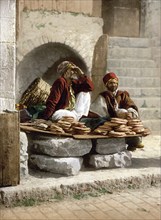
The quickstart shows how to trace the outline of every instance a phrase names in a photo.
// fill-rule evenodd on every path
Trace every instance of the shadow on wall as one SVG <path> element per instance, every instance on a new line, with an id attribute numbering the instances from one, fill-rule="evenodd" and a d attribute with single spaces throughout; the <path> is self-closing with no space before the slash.
<path id="1" fill-rule="evenodd" d="M 65 60 L 69 60 L 71 61 L 80 67 L 84 72 L 88 74 L 88 70 L 86 65 L 82 58 L 78 53 L 77 51 L 70 47 L 65 45 L 66 44 L 54 43 L 48 43 L 36 48 L 26 55 L 17 67 L 16 82 L 16 102 L 18 103 L 21 97 L 24 92 L 28 87 L 37 77 L 41 77 L 44 80 L 51 85 L 52 85 L 55 79 L 59 77 L 59 76 L 56 71 L 57 67 L 59 63 Z"/>

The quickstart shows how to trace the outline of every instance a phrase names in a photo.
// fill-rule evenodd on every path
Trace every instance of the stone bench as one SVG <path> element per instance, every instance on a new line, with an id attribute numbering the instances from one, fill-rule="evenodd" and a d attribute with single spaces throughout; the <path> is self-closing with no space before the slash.
<path id="1" fill-rule="evenodd" d="M 29 164 L 32 168 L 67 176 L 77 175 L 82 168 L 89 165 L 95 169 L 108 168 L 113 168 L 128 167 L 132 165 L 131 156 L 131 152 L 127 151 L 126 148 L 125 138 L 119 138 L 97 139 L 85 139 L 81 140 L 70 137 L 60 137 L 48 135 L 44 134 L 34 133 L 34 136 L 32 133 L 27 135 L 28 139 Z M 20 132 L 24 134 L 24 132 Z"/>

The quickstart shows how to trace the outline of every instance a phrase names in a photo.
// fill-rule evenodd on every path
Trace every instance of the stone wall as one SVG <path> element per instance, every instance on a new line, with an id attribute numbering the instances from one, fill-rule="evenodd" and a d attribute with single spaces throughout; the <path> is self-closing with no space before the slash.
<path id="1" fill-rule="evenodd" d="M 53 12 L 45 11 L 37 10 L 39 11 L 27 11 L 22 11 L 19 26 L 17 45 L 17 69 L 16 100 L 18 101 L 20 97 L 25 90 L 33 80 L 37 77 L 41 77 L 48 78 L 50 84 L 52 84 L 55 78 L 57 78 L 54 71 L 51 72 L 51 76 L 46 77 L 45 73 L 58 61 L 62 58 L 69 57 L 76 57 L 80 62 L 84 64 L 89 74 L 92 67 L 92 61 L 94 48 L 96 43 L 98 39 L 102 34 L 102 28 L 103 22 L 101 18 L 91 17 L 80 14 L 64 13 Z"/>
<path id="2" fill-rule="evenodd" d="M 15 15 L 15 9 L 16 11 L 15 4 L 15 0 L 1 0 L 0 3 L 0 111 L 1 111 L 7 108 L 10 109 L 14 109 L 15 95 L 15 46 Z"/>
<path id="3" fill-rule="evenodd" d="M 85 14 L 96 17 L 101 17 L 101 10 L 102 0 L 60 0 L 19 0 L 18 2 L 19 10 L 20 14 L 23 9 L 32 10 L 43 10 L 50 11 L 69 12 Z"/>
<path id="4" fill-rule="evenodd" d="M 107 34 L 111 36 L 128 37 L 139 37 L 139 32 L 140 32 L 139 28 L 140 18 L 140 2 L 137 0 L 123 0 L 125 1 L 119 0 L 102 0 L 102 16 L 104 20 L 104 27 L 103 25 L 104 34 Z"/>
<path id="5" fill-rule="evenodd" d="M 144 0 L 144 7 L 146 8 L 145 19 L 145 37 L 152 39 L 152 52 L 153 58 L 157 63 L 158 67 L 160 67 L 161 69 L 161 53 L 160 55 L 161 47 L 161 1 L 159 0 L 148 0 L 146 1 Z"/>
<path id="6" fill-rule="evenodd" d="M 20 178 L 27 177 L 28 175 L 28 139 L 26 133 L 22 132 L 20 132 Z"/>

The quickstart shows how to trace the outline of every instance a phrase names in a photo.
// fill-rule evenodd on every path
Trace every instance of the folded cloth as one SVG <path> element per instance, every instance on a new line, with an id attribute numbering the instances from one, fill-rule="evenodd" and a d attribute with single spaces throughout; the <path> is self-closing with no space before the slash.
<path id="1" fill-rule="evenodd" d="M 41 114 L 43 114 L 44 109 L 45 111 L 46 106 L 42 104 L 36 104 L 38 105 L 34 105 L 27 108 L 27 109 L 29 113 L 32 117 L 32 119 L 34 119 L 41 118 Z"/>

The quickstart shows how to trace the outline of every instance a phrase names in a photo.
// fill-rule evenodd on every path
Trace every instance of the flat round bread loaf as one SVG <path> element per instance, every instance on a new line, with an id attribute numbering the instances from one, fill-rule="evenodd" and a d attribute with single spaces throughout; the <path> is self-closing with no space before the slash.
<path id="1" fill-rule="evenodd" d="M 131 130 L 137 133 L 141 133 L 144 132 L 144 128 L 134 128 Z"/>
<path id="2" fill-rule="evenodd" d="M 115 128 L 117 129 L 113 129 L 117 132 L 126 132 L 130 130 L 127 128 Z"/>
<path id="3" fill-rule="evenodd" d="M 117 118 L 111 118 L 111 122 L 113 122 L 119 124 L 127 124 L 128 120 L 127 119 Z"/>
<path id="4" fill-rule="evenodd" d="M 92 130 L 88 127 L 73 127 L 73 129 L 78 130 L 85 131 L 89 131 Z"/>
<path id="5" fill-rule="evenodd" d="M 71 123 L 67 121 L 59 120 L 58 120 L 57 124 L 62 125 L 67 125 L 71 126 Z"/>
<path id="6" fill-rule="evenodd" d="M 64 121 L 66 121 L 72 123 L 76 121 L 74 118 L 75 117 L 69 116 L 63 116 L 61 120 Z"/>
<path id="7" fill-rule="evenodd" d="M 136 126 L 143 125 L 143 123 L 141 122 L 131 122 L 129 123 L 130 122 L 126 123 L 130 126 Z"/>
<path id="8" fill-rule="evenodd" d="M 103 125 L 113 127 L 111 128 L 118 126 L 118 124 L 110 121 L 106 121 Z"/>
<path id="9" fill-rule="evenodd" d="M 113 131 L 111 131 L 107 134 L 110 136 L 117 137 L 121 137 L 126 136 L 125 132 L 118 132 L 111 130 Z"/>
<path id="10" fill-rule="evenodd" d="M 92 132 L 95 134 L 107 135 L 108 133 L 108 131 L 100 130 L 101 129 L 96 129 Z"/>
<path id="11" fill-rule="evenodd" d="M 132 131 L 128 131 L 124 133 L 126 133 L 126 135 L 136 135 L 136 132 Z"/>
<path id="12" fill-rule="evenodd" d="M 86 127 L 85 124 L 86 123 L 80 122 L 74 122 L 73 124 L 72 122 L 72 127 Z"/>
<path id="13" fill-rule="evenodd" d="M 65 132 L 61 127 L 60 128 L 57 124 L 53 123 L 48 127 L 48 130 L 55 132 L 61 133 L 65 133 Z"/>

